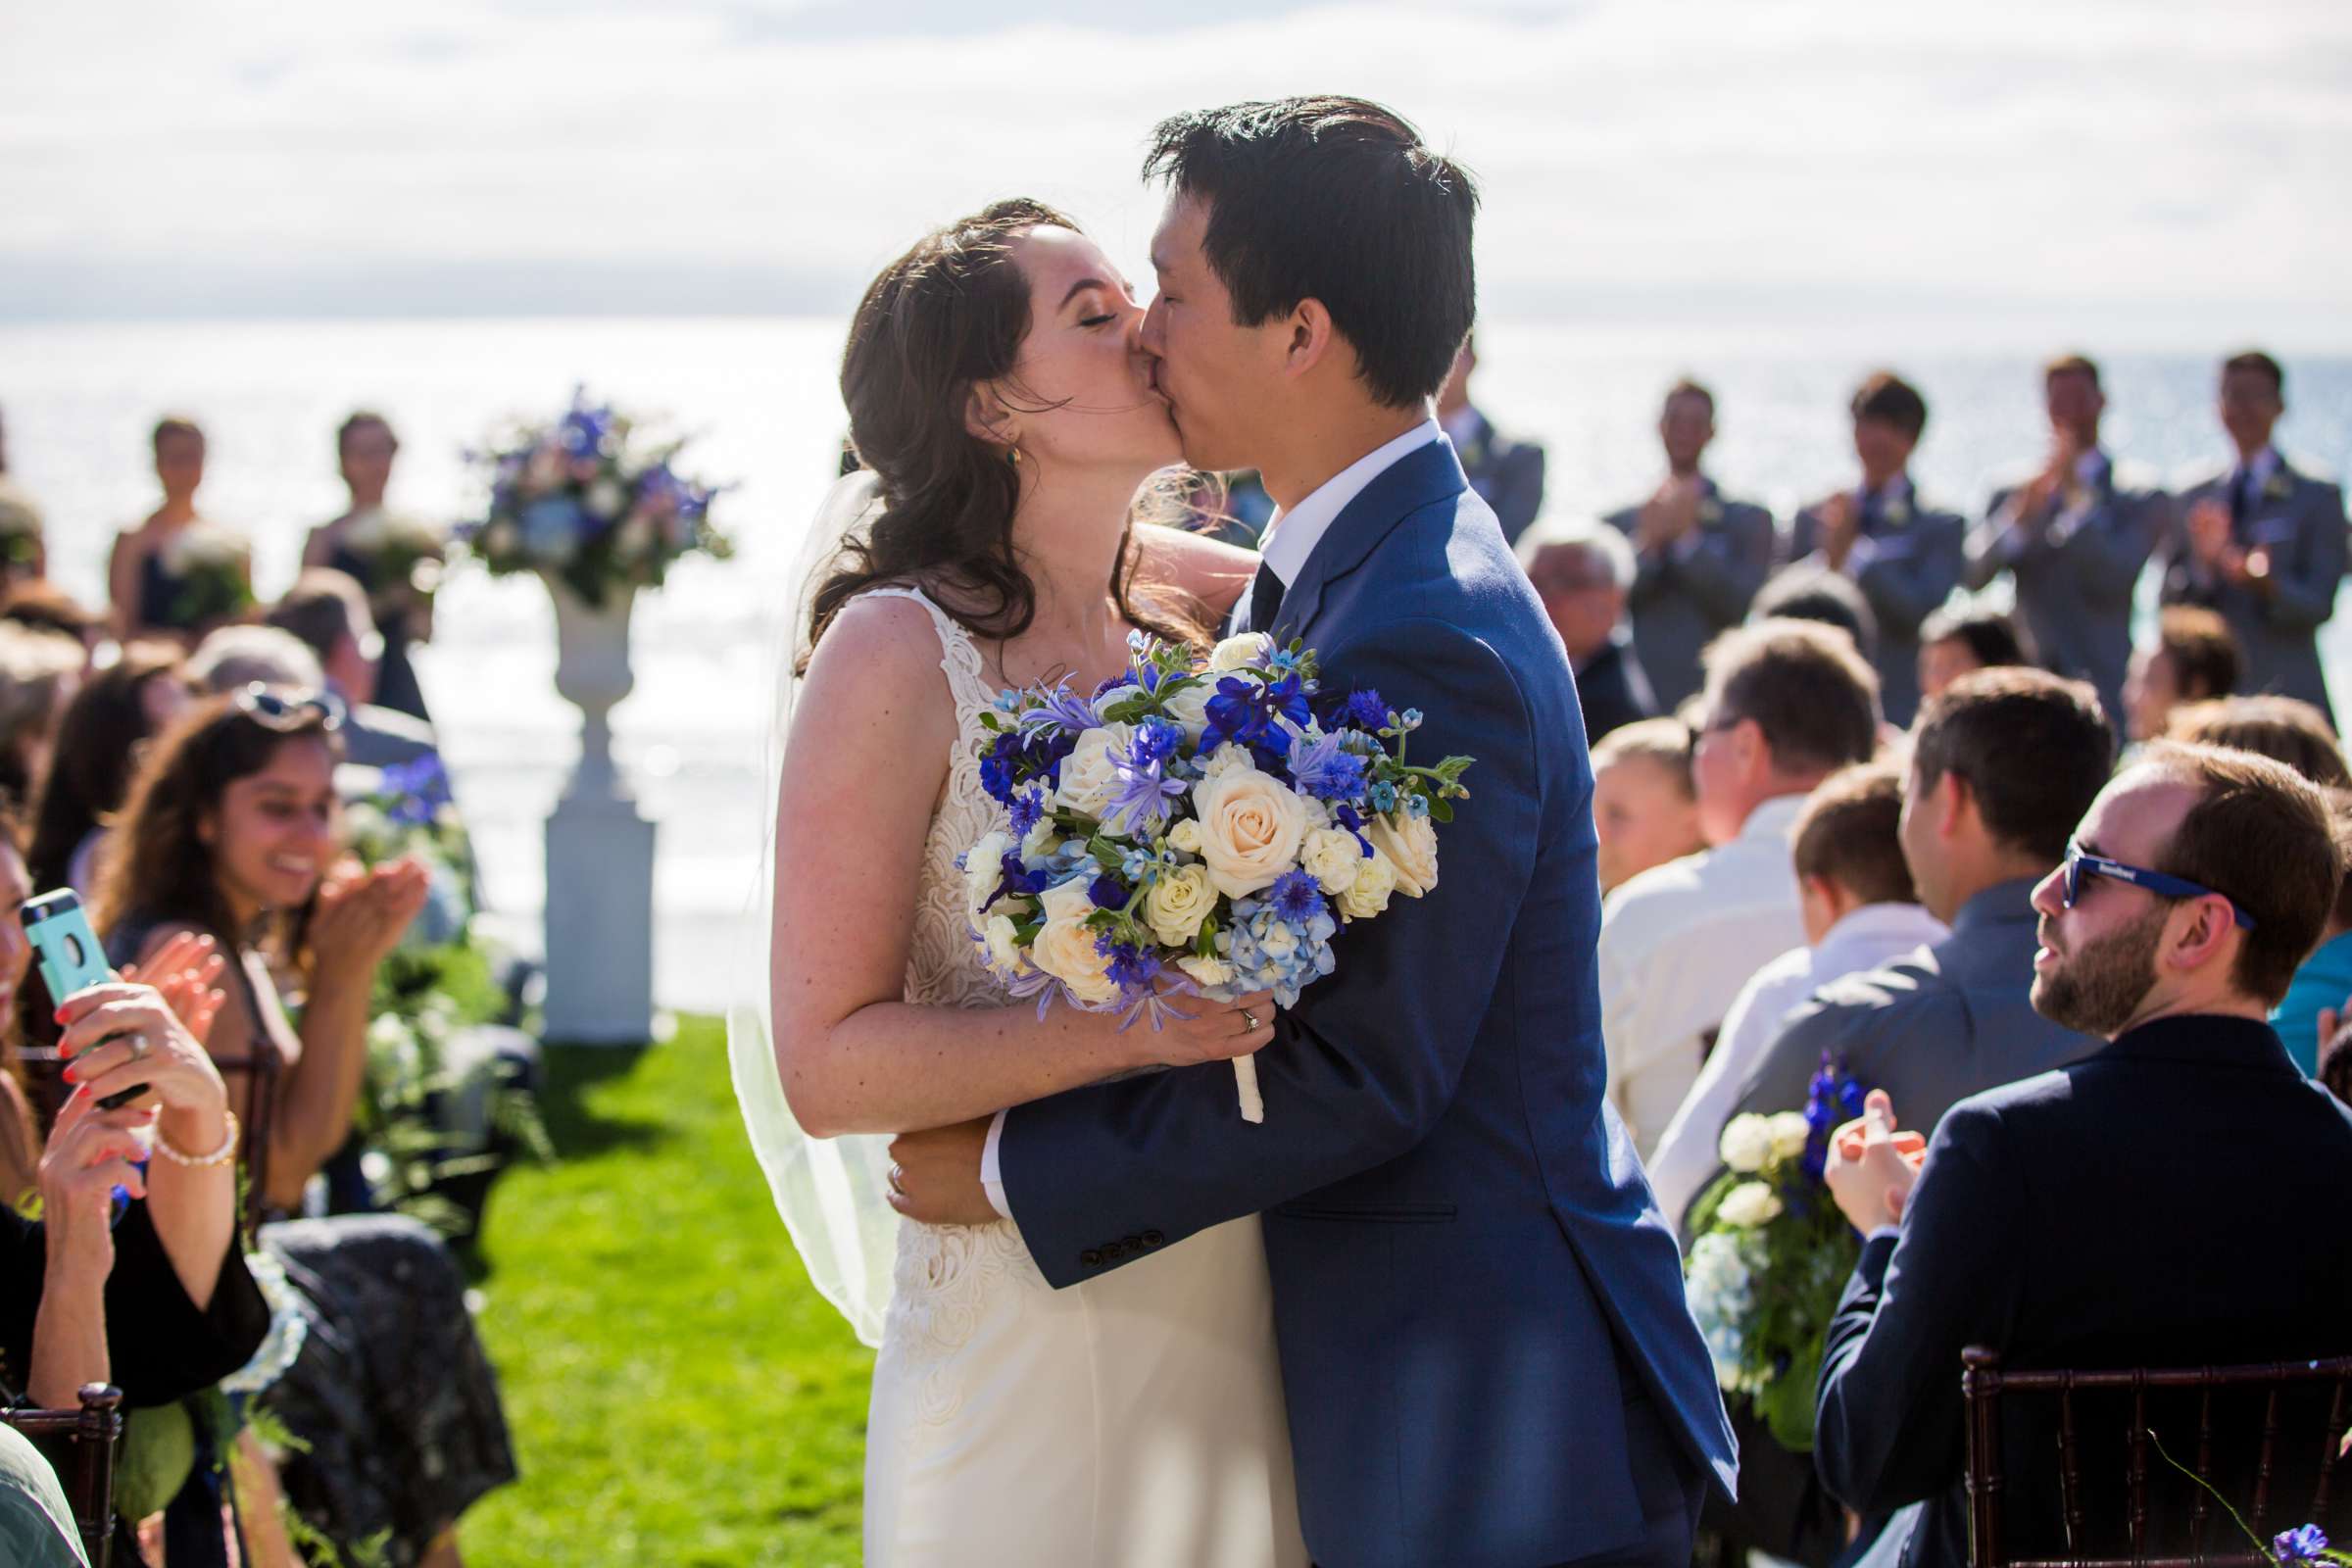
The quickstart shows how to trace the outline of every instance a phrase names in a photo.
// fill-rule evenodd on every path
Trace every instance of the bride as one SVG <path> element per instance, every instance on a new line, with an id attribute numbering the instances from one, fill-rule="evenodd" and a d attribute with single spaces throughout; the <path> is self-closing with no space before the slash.
<path id="1" fill-rule="evenodd" d="M 928 235 L 873 281 L 855 318 L 841 376 L 861 474 L 845 481 L 853 514 L 808 576 L 776 815 L 767 1036 L 790 1119 L 812 1145 L 762 1128 L 766 1062 L 737 1057 L 738 1088 L 810 1270 L 855 1314 L 859 1257 L 886 1220 L 896 1229 L 867 1432 L 864 1560 L 871 1566 L 998 1565 L 1303 1565 L 1258 1221 L 1240 1219 L 1061 1293 L 1047 1287 L 1009 1221 L 973 1229 L 896 1223 L 870 1183 L 872 1134 L 949 1125 L 1127 1071 L 1241 1056 L 1272 1038 L 1270 998 L 1189 1006 L 1193 1021 L 1120 1031 L 1112 1016 L 1006 1004 L 979 962 L 956 855 L 985 832 L 992 810 L 973 757 L 980 715 L 1000 688 L 1063 678 L 1084 694 L 1125 665 L 1131 629 L 1198 639 L 1246 585 L 1256 558 L 1165 527 L 1130 525 L 1138 489 L 1180 457 L 1177 435 L 1136 339 L 1144 309 L 1102 252 L 1055 211 L 1010 200 Z"/>

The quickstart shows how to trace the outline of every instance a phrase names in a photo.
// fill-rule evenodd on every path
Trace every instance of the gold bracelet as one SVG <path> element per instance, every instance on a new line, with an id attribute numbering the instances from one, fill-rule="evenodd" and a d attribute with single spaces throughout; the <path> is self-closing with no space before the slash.
<path id="1" fill-rule="evenodd" d="M 238 1119 L 233 1111 L 224 1110 L 225 1135 L 219 1149 L 207 1156 L 193 1156 L 175 1148 L 158 1127 L 156 1139 L 156 1152 L 174 1163 L 191 1168 L 202 1168 L 218 1166 L 230 1160 L 235 1152 L 240 1130 Z"/>

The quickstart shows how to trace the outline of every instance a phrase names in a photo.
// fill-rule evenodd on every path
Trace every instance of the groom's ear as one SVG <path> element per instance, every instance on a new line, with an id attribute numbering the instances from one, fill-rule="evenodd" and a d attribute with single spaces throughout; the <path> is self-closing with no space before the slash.
<path id="1" fill-rule="evenodd" d="M 1284 345 L 1284 373 L 1293 376 L 1303 375 L 1320 364 L 1337 349 L 1337 333 L 1329 312 L 1319 300 L 1310 297 L 1298 302 L 1283 323 L 1287 333 Z"/>

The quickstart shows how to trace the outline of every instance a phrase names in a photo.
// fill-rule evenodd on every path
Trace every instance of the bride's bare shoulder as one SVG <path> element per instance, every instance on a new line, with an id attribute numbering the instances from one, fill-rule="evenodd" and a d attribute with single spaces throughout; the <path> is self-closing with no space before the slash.
<path id="1" fill-rule="evenodd" d="M 825 629 L 810 658 L 804 683 L 803 701 L 822 704 L 832 699 L 884 706 L 900 711 L 945 713 L 953 723 L 954 704 L 941 674 L 942 643 L 931 610 L 902 593 L 864 593 L 842 607 Z"/>

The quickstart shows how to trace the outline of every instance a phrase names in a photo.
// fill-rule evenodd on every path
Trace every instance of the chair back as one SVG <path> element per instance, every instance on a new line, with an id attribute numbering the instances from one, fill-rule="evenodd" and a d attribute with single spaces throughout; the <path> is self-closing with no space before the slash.
<path id="1" fill-rule="evenodd" d="M 2185 1568 L 2195 1565 L 2274 1565 L 2266 1546 L 2273 1533 L 2309 1523 L 2327 1524 L 2352 1405 L 2352 1356 L 2280 1363 L 2129 1370 L 2007 1370 L 1994 1349 L 1974 1346 L 1963 1350 L 1970 1562 L 1977 1568 Z M 2057 1493 L 2067 1551 L 2061 1559 L 2011 1555 L 2007 1496 L 2015 1478 L 2004 1474 L 2004 1407 L 2020 1396 L 2056 1399 Z M 2098 1446 L 2078 1424 L 2078 1394 L 2129 1404 L 2129 1427 L 2121 1446 L 2124 1517 L 2120 1520 L 2086 1520 L 2084 1455 Z M 2217 1467 L 2216 1396 L 2229 1415 L 2261 1409 L 2249 1495 L 2228 1498 L 2266 1548 L 2259 1552 L 2208 1488 L 2177 1475 L 2176 1462 L 2210 1484 L 2219 1472 L 2225 1491 L 2235 1470 Z M 2170 1475 L 2189 1490 L 2187 1556 L 2151 1546 L 2151 1474 Z M 2151 1434 L 2150 1396 L 2196 1412 L 2195 1452 L 2184 1455 L 2181 1445 Z M 2122 1557 L 2090 1554 L 2088 1524 L 2123 1524 L 2130 1547 Z M 2304 1432 L 2290 1416 L 2308 1414 L 2326 1395 L 2326 1426 Z M 2290 1485 L 2288 1477 L 2316 1457 L 2316 1480 L 2308 1491 Z M 2233 1452 L 2246 1451 L 2232 1432 L 2223 1446 Z"/>
<path id="2" fill-rule="evenodd" d="M 66 1462 L 56 1466 L 92 1568 L 109 1568 L 114 1531 L 114 1480 L 117 1452 L 123 1428 L 122 1394 L 113 1386 L 90 1384 L 80 1389 L 78 1410 L 17 1409 L 0 1411 L 0 1421 L 40 1444 L 46 1453 L 65 1452 Z"/>

